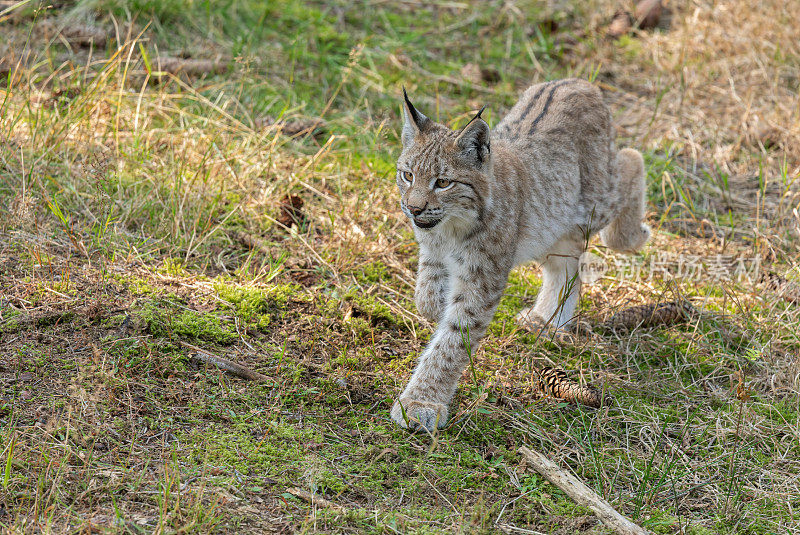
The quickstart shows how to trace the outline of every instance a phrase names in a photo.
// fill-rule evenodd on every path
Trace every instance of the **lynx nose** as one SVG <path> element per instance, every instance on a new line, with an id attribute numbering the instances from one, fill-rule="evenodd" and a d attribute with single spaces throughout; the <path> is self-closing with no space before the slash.
<path id="1" fill-rule="evenodd" d="M 418 216 L 424 211 L 427 206 L 427 201 L 424 206 L 420 208 L 420 207 L 409 205 L 407 207 L 410 213 L 414 216 Z"/>

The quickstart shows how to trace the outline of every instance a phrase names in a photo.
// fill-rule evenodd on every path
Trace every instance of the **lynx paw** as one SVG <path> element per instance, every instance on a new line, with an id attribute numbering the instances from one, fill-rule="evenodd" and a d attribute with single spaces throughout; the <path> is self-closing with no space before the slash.
<path id="1" fill-rule="evenodd" d="M 534 312 L 532 308 L 526 308 L 518 313 L 515 319 L 518 326 L 531 332 L 538 332 L 549 328 L 548 322 Z"/>
<path id="2" fill-rule="evenodd" d="M 564 325 L 557 329 L 553 321 L 549 322 L 534 312 L 532 308 L 527 308 L 518 313 L 516 317 L 516 322 L 518 326 L 532 333 L 549 338 L 561 344 L 573 344 L 575 340 L 573 335 L 575 330 L 571 325 Z"/>
<path id="3" fill-rule="evenodd" d="M 391 417 L 397 424 L 404 428 L 414 430 L 418 428 L 422 428 L 432 433 L 437 427 L 440 429 L 444 427 L 448 418 L 448 409 L 446 405 L 439 403 L 413 400 L 408 398 L 402 398 L 395 403 L 391 411 Z"/>

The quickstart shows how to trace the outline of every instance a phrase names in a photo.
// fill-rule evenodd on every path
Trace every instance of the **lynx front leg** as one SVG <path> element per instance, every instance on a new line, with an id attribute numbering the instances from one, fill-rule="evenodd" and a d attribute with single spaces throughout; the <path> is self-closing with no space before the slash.
<path id="1" fill-rule="evenodd" d="M 492 318 L 506 283 L 510 266 L 502 266 L 490 273 L 482 266 L 491 265 L 488 261 L 466 265 L 460 265 L 452 276 L 448 303 L 440 322 L 429 344 L 420 357 L 416 368 L 408 384 L 392 409 L 391 416 L 400 426 L 415 428 L 419 426 L 431 431 L 446 424 L 448 417 L 448 406 L 453 396 L 462 373 L 469 360 L 470 351 L 474 351 L 483 337 Z"/>
<path id="2" fill-rule="evenodd" d="M 534 306 L 523 310 L 517 315 L 517 323 L 522 327 L 529 330 L 537 330 L 546 325 L 559 329 L 567 327 L 571 322 L 579 299 L 581 282 L 579 275 L 579 259 L 584 250 L 582 242 L 567 240 L 562 240 L 549 252 L 546 259 L 542 264 L 542 285 Z"/>
<path id="3" fill-rule="evenodd" d="M 447 269 L 443 262 L 428 254 L 421 253 L 420 258 L 416 284 L 415 299 L 418 311 L 427 319 L 433 323 L 437 323 L 445 310 L 449 279 Z"/>

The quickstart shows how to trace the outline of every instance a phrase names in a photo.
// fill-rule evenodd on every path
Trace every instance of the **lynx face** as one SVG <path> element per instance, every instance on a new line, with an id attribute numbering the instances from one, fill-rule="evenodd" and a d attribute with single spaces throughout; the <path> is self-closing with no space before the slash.
<path id="1" fill-rule="evenodd" d="M 403 149 L 397 163 L 397 183 L 401 196 L 400 206 L 404 214 L 420 229 L 431 229 L 444 222 L 451 222 L 457 227 L 469 228 L 483 219 L 487 206 L 492 169 L 488 125 L 477 115 L 458 133 L 432 121 L 416 110 L 406 97 L 404 110 L 405 118 L 402 137 Z"/>
<path id="2" fill-rule="evenodd" d="M 418 166 L 408 165 L 406 166 L 398 166 L 397 181 L 401 196 L 400 206 L 403 212 L 418 228 L 429 229 L 440 223 L 445 214 L 445 205 L 450 204 L 453 200 L 447 195 L 447 191 L 453 189 L 456 183 L 445 178 L 435 178 L 444 174 L 438 173 L 432 178 L 425 177 L 423 173 L 405 169 L 413 169 Z"/>

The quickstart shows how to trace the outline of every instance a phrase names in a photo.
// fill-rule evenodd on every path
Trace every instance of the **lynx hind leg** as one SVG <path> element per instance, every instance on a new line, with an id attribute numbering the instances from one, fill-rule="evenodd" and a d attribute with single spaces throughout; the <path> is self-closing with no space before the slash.
<path id="1" fill-rule="evenodd" d="M 617 153 L 615 166 L 620 186 L 620 192 L 623 197 L 623 206 L 620 212 L 612 222 L 600 232 L 601 239 L 604 244 L 612 249 L 623 252 L 635 252 L 642 248 L 650 236 L 650 228 L 642 222 L 645 212 L 646 192 L 644 162 L 640 153 L 634 149 L 624 148 Z"/>
<path id="2" fill-rule="evenodd" d="M 567 329 L 572 322 L 575 309 L 579 299 L 581 283 L 579 275 L 579 264 L 580 256 L 584 251 L 583 243 L 569 239 L 562 239 L 548 254 L 542 265 L 542 285 L 534 306 L 523 310 L 516 317 L 517 324 L 526 330 L 537 331 L 546 326 L 561 330 Z"/>

